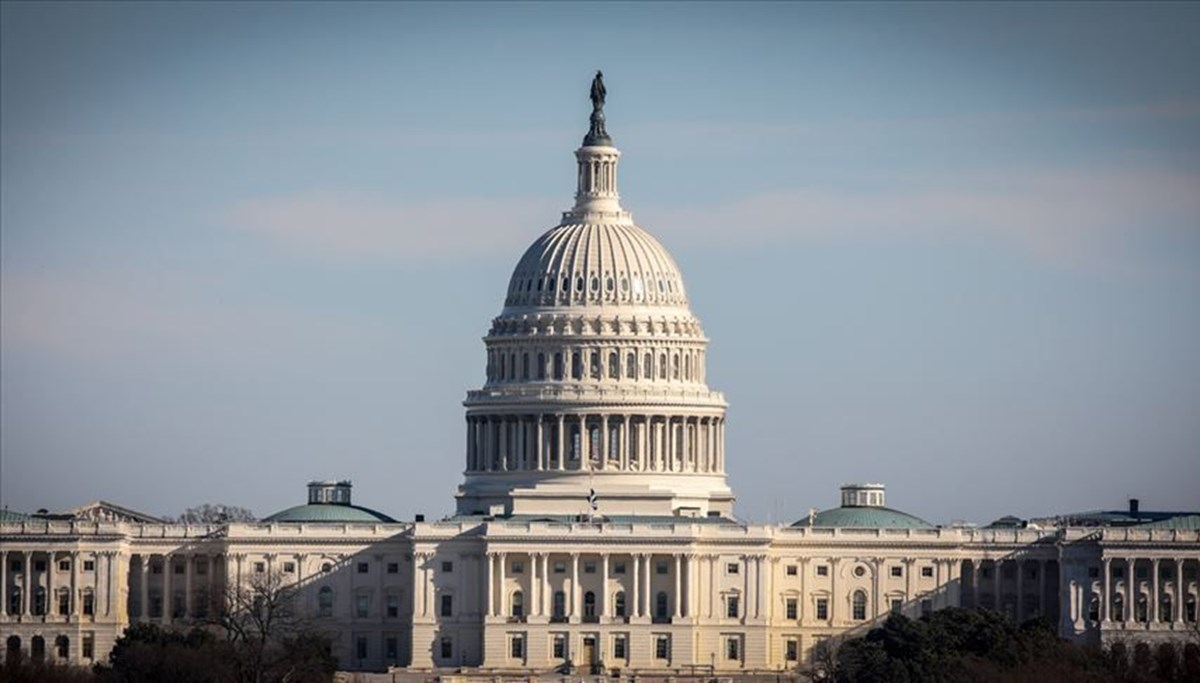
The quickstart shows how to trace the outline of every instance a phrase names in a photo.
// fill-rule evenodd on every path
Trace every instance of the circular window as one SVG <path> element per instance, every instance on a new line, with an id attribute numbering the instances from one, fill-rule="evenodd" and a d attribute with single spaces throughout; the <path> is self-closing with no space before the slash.
<path id="1" fill-rule="evenodd" d="M 866 571 L 865 567 L 861 566 L 855 566 L 853 574 L 857 577 L 861 577 L 865 575 Z"/>
<path id="2" fill-rule="evenodd" d="M 331 563 L 326 562 L 322 564 L 321 570 L 323 573 L 327 573 L 331 571 L 332 567 Z"/>

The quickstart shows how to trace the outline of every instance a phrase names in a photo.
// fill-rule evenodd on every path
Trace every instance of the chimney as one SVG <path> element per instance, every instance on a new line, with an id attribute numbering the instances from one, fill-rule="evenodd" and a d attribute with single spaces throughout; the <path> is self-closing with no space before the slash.
<path id="1" fill-rule="evenodd" d="M 1139 512 L 1139 500 L 1136 498 L 1130 498 L 1129 501 L 1129 515 L 1134 518 L 1138 518 Z"/>

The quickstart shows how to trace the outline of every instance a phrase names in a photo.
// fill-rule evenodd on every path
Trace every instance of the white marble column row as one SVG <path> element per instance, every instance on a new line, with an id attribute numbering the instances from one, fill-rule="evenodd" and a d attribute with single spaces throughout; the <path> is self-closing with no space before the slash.
<path id="1" fill-rule="evenodd" d="M 1169 558 L 1110 555 L 1102 558 L 1099 581 L 1092 583 L 1085 605 L 1090 613 L 1092 600 L 1099 601 L 1099 620 L 1104 625 L 1120 623 L 1126 626 L 1137 623 L 1171 623 L 1178 626 L 1195 617 L 1188 612 L 1196 609 L 1198 597 L 1196 579 L 1184 580 L 1188 566 L 1200 571 L 1200 560 L 1184 558 Z M 1146 570 L 1146 576 L 1138 577 L 1139 569 Z M 1163 578 L 1165 568 L 1172 570 Z M 1169 608 L 1170 614 L 1164 613 L 1164 608 Z"/>
<path id="2" fill-rule="evenodd" d="M 562 347 L 551 349 L 540 347 L 536 349 L 509 350 L 491 349 L 488 353 L 487 379 L 489 383 L 595 380 L 615 380 L 625 382 L 680 382 L 703 383 L 705 379 L 705 351 L 699 348 L 636 350 L 598 347 L 594 348 Z"/>
<path id="3" fill-rule="evenodd" d="M 85 617 L 92 618 L 111 609 L 110 587 L 116 551 L 90 551 L 75 550 L 42 552 L 24 551 L 0 551 L 0 617 L 13 616 L 46 616 L 52 619 L 79 621 Z M 66 585 L 58 585 L 56 577 L 61 572 L 59 562 L 68 562 L 67 576 L 62 580 Z M 62 611 L 60 597 L 65 592 L 68 598 L 66 613 Z M 83 562 L 92 562 L 91 570 L 83 571 Z M 42 571 L 36 568 L 36 562 L 45 562 L 45 567 Z M 16 568 L 10 566 L 16 558 L 21 558 Z M 43 591 L 39 606 L 37 598 L 39 589 Z M 102 606 L 106 606 L 104 612 L 99 611 Z"/>
<path id="4" fill-rule="evenodd" d="M 724 473 L 724 418 L 715 416 L 602 414 L 546 415 L 471 415 L 467 417 L 467 471 L 479 472 L 587 470 L 590 466 L 600 471 Z"/>

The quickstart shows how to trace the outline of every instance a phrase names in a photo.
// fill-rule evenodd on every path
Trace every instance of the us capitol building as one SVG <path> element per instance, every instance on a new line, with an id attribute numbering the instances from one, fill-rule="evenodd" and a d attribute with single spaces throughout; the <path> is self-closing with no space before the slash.
<path id="1" fill-rule="evenodd" d="M 465 476 L 456 493 L 456 514 L 440 521 L 398 521 L 352 502 L 349 481 L 310 482 L 307 502 L 252 523 L 175 525 L 102 501 L 56 515 L 0 512 L 0 637 L 5 653 L 85 663 L 104 659 L 125 627 L 141 621 L 183 627 L 209 619 L 221 607 L 228 588 L 269 576 L 297 586 L 300 609 L 319 628 L 331 633 L 341 668 L 375 670 L 391 667 L 487 673 L 609 670 L 644 673 L 778 671 L 802 666 L 831 639 L 864 633 L 894 611 L 915 617 L 955 605 L 1001 610 L 1016 620 L 1047 616 L 1065 637 L 1095 643 L 1121 639 L 1183 638 L 1196 628 L 1200 542 L 1200 515 L 1123 509 L 1027 523 L 1006 519 L 984 528 L 937 526 L 887 506 L 882 484 L 843 485 L 839 507 L 805 514 L 793 525 L 752 524 L 735 519 L 725 451 L 726 399 L 706 384 L 707 338 L 689 306 L 683 277 L 671 255 L 618 202 L 618 151 L 605 128 L 603 81 L 593 81 L 591 127 L 578 150 L 575 205 L 527 249 L 513 271 L 503 307 L 485 338 L 487 360 L 484 386 L 466 395 Z"/>

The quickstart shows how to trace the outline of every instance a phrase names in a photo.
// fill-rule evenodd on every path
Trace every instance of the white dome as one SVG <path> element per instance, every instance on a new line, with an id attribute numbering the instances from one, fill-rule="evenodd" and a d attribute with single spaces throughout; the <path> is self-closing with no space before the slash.
<path id="1" fill-rule="evenodd" d="M 545 307 L 614 305 L 687 307 L 687 298 L 679 268 L 666 250 L 654 237 L 631 222 L 619 222 L 599 224 L 570 222 L 557 226 L 539 237 L 527 250 L 515 268 L 509 284 L 506 307 Z"/>

